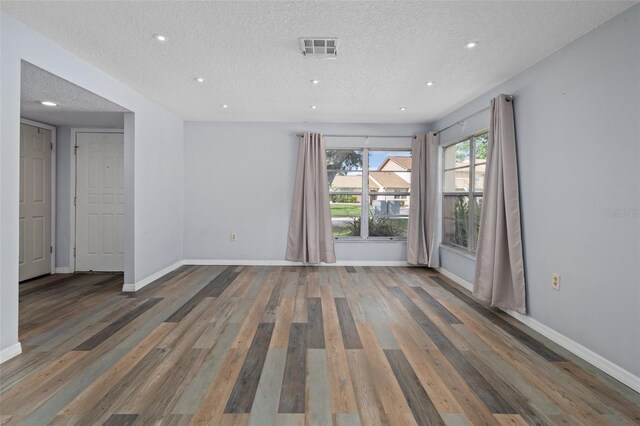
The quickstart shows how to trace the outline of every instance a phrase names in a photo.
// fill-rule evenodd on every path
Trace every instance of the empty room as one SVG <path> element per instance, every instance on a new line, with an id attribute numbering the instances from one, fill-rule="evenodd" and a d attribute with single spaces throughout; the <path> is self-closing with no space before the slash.
<path id="1" fill-rule="evenodd" d="M 0 424 L 5 425 L 613 425 L 640 425 L 640 2 L 626 1 L 0 1 Z"/>

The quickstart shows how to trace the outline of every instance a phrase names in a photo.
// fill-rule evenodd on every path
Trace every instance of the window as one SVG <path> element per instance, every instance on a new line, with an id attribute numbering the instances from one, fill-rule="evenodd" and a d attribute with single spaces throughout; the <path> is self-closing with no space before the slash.
<path id="1" fill-rule="evenodd" d="M 366 149 L 328 149 L 326 153 L 333 235 L 337 238 L 392 239 L 406 239 L 410 198 L 411 154 L 409 150 L 385 150 L 364 148 Z"/>
<path id="2" fill-rule="evenodd" d="M 444 148 L 443 175 L 443 243 L 475 253 L 479 228 L 487 152 L 488 132 L 483 132 L 448 146 Z"/>

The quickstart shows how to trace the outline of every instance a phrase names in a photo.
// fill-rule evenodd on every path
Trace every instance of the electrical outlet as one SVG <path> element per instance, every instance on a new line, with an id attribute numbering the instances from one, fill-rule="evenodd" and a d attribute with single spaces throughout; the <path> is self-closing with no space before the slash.
<path id="1" fill-rule="evenodd" d="M 552 280 L 551 284 L 552 288 L 559 291 L 560 289 L 560 275 L 556 273 L 552 273 Z"/>
<path id="2" fill-rule="evenodd" d="M 235 233 L 231 233 L 230 236 L 230 240 L 232 241 L 236 241 L 237 239 L 237 234 Z"/>

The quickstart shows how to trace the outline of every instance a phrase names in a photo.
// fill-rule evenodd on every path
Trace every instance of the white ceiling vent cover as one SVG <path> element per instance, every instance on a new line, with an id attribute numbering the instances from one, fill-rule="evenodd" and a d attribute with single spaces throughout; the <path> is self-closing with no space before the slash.
<path id="1" fill-rule="evenodd" d="M 323 58 L 327 59 L 336 57 L 338 53 L 338 38 L 318 38 L 304 37 L 300 38 L 300 42 L 303 55 L 310 57 Z"/>

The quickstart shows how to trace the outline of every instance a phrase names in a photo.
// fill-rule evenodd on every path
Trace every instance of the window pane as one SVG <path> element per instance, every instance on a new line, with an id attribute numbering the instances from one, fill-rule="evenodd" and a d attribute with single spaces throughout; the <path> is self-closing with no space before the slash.
<path id="1" fill-rule="evenodd" d="M 327 166 L 328 182 L 330 187 L 330 191 L 339 192 L 362 192 L 362 176 L 363 154 L 362 150 L 326 150 Z"/>
<path id="2" fill-rule="evenodd" d="M 466 140 L 445 148 L 444 153 L 444 169 L 447 170 L 459 167 L 469 166 L 470 162 L 470 140 Z"/>
<path id="3" fill-rule="evenodd" d="M 443 217 L 444 221 L 443 240 L 446 243 L 452 244 L 464 247 L 468 247 L 468 231 L 469 217 L 469 196 L 445 195 L 443 198 Z"/>
<path id="4" fill-rule="evenodd" d="M 457 221 L 446 219 L 444 221 L 444 235 L 443 242 L 463 248 L 468 248 L 467 222 Z"/>
<path id="5" fill-rule="evenodd" d="M 483 191 L 486 163 L 479 163 L 481 164 L 476 164 L 475 168 L 474 191 L 475 192 L 481 192 Z"/>
<path id="6" fill-rule="evenodd" d="M 334 237 L 343 236 L 360 236 L 360 223 L 362 192 L 363 160 L 363 150 L 326 150 L 328 180 L 330 192 L 330 208 L 333 233 Z M 343 192 L 348 194 L 339 194 Z"/>
<path id="7" fill-rule="evenodd" d="M 409 194 L 411 177 L 411 151 L 395 151 L 369 150 L 369 201 L 368 228 L 370 237 L 393 237 L 400 238 L 406 237 L 407 230 L 410 198 Z"/>
<path id="8" fill-rule="evenodd" d="M 331 202 L 330 207 L 333 235 L 334 237 L 345 236 L 360 236 L 360 224 L 361 206 L 359 202 L 355 203 L 337 203 Z"/>
<path id="9" fill-rule="evenodd" d="M 478 196 L 474 196 L 475 210 L 475 217 L 473 221 L 474 230 L 475 234 L 474 233 L 475 240 L 471 242 L 472 246 L 470 247 L 471 251 L 475 252 L 476 251 L 479 233 L 481 213 L 482 209 L 482 196 Z"/>
<path id="10" fill-rule="evenodd" d="M 469 166 L 459 169 L 449 170 L 444 172 L 444 179 L 443 192 L 469 192 L 470 167 Z"/>
<path id="11" fill-rule="evenodd" d="M 480 221 L 482 209 L 482 204 L 483 198 L 480 196 L 475 196 L 474 198 L 476 205 L 475 217 L 476 229 L 476 236 L 479 232 Z"/>
<path id="12" fill-rule="evenodd" d="M 411 152 L 407 151 L 379 151 L 369 150 L 369 191 L 382 193 L 387 192 L 409 192 L 410 188 L 411 174 Z"/>
<path id="13" fill-rule="evenodd" d="M 373 193 L 369 195 L 369 222 L 368 224 L 370 237 L 406 237 L 407 232 L 410 198 L 409 193 L 394 195 L 386 195 L 379 193 Z"/>
<path id="14" fill-rule="evenodd" d="M 349 174 L 344 175 L 334 172 L 328 171 L 329 192 L 353 192 L 362 193 L 362 171 L 350 171 Z M 333 173 L 333 178 L 331 177 Z"/>
<path id="15" fill-rule="evenodd" d="M 476 163 L 485 162 L 487 157 L 487 153 L 488 133 L 484 133 L 484 134 L 476 136 L 474 139 L 475 147 L 475 159 Z"/>
<path id="16" fill-rule="evenodd" d="M 369 170 L 376 171 L 390 171 L 399 173 L 402 172 L 410 172 L 411 168 L 411 151 L 389 151 L 369 150 Z"/>
<path id="17" fill-rule="evenodd" d="M 411 151 L 379 150 L 351 150 L 337 149 L 326 151 L 328 180 L 330 189 L 330 205 L 333 233 L 334 237 L 362 236 L 361 221 L 361 208 L 367 208 L 365 216 L 368 221 L 369 237 L 406 237 L 410 197 L 409 197 L 411 173 Z M 362 206 L 363 190 L 369 192 L 369 206 Z M 363 152 L 368 152 L 368 170 L 363 170 Z M 367 186 L 363 188 L 363 176 L 367 177 Z"/>

